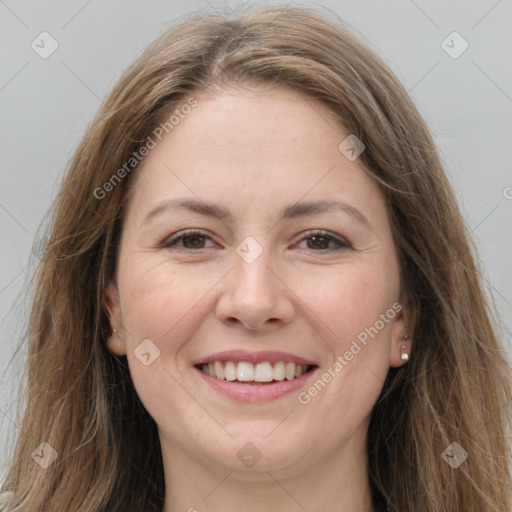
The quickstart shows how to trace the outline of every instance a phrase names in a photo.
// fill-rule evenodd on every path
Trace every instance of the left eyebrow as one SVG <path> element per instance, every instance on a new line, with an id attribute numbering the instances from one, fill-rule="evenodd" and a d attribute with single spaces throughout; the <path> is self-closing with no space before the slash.
<path id="1" fill-rule="evenodd" d="M 326 212 L 338 209 L 348 214 L 367 227 L 371 229 L 371 225 L 367 218 L 357 209 L 351 205 L 345 202 L 337 200 L 325 200 L 321 201 L 304 203 L 295 203 L 297 204 L 287 206 L 281 214 L 281 219 L 295 218 L 303 216 Z"/>
<path id="2" fill-rule="evenodd" d="M 322 213 L 338 209 L 345 212 L 368 228 L 372 227 L 369 221 L 359 210 L 345 202 L 337 200 L 324 200 L 320 201 L 303 203 L 298 203 L 286 206 L 280 213 L 280 220 L 295 218 Z M 166 210 L 178 208 L 187 209 L 201 215 L 208 216 L 221 220 L 232 220 L 233 217 L 230 211 L 224 207 L 213 203 L 208 203 L 191 198 L 178 198 L 164 201 L 151 210 L 145 218 L 143 222 L 144 224 L 161 212 Z"/>

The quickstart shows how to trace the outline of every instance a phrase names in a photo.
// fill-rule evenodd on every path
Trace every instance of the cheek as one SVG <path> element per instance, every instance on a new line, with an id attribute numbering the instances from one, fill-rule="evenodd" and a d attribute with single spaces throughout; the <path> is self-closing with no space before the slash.
<path id="1" fill-rule="evenodd" d="M 150 255 L 134 255 L 120 264 L 119 282 L 125 284 L 121 290 L 123 319 L 126 334 L 127 355 L 130 372 L 136 391 L 149 414 L 166 430 L 173 430 L 173 418 L 180 417 L 184 422 L 186 417 L 191 425 L 206 413 L 193 402 L 191 407 L 190 396 L 183 385 L 183 378 L 177 365 L 181 347 L 194 336 L 198 326 L 197 316 L 206 314 L 208 291 L 220 280 L 199 266 L 181 267 Z M 140 357 L 143 340 L 151 340 L 151 344 L 145 346 L 144 353 L 150 351 L 150 364 L 145 365 Z M 162 408 L 162 404 L 167 404 L 167 408 Z"/>
<path id="2" fill-rule="evenodd" d="M 332 340 L 332 346 L 338 353 L 342 353 L 349 348 L 351 341 L 359 337 L 364 342 L 364 335 L 370 328 L 374 338 L 388 336 L 395 316 L 394 310 L 386 315 L 398 297 L 398 272 L 390 265 L 377 265 L 367 262 L 348 264 L 336 269 L 326 267 L 313 273 L 303 272 L 296 284 L 298 290 L 297 294 L 321 322 L 324 327 L 327 338 Z M 378 336 L 372 328 L 377 323 Z M 380 319 L 384 314 L 384 321 Z"/>
<path id="3" fill-rule="evenodd" d="M 199 266 L 185 268 L 151 256 L 143 255 L 126 261 L 123 273 L 120 272 L 120 281 L 125 282 L 123 309 L 123 318 L 127 331 L 135 337 L 147 337 L 153 339 L 157 344 L 169 341 L 169 333 L 174 329 L 181 331 L 186 323 L 186 317 L 194 317 L 194 310 L 201 307 L 201 300 L 218 280 Z"/>
<path id="4" fill-rule="evenodd" d="M 330 359 L 320 371 L 315 381 L 299 396 L 299 402 L 304 405 L 306 411 L 315 411 L 314 414 L 325 419 L 323 428 L 328 431 L 336 430 L 347 434 L 355 429 L 369 415 L 381 392 L 389 367 L 392 326 L 398 312 L 392 307 L 396 301 L 398 289 L 394 274 L 385 275 L 377 267 L 361 266 L 348 267 L 332 275 L 320 286 L 312 288 L 308 278 L 302 281 L 301 296 L 308 297 L 308 306 L 321 320 L 321 325 L 325 326 L 323 341 L 324 347 L 330 355 Z"/>

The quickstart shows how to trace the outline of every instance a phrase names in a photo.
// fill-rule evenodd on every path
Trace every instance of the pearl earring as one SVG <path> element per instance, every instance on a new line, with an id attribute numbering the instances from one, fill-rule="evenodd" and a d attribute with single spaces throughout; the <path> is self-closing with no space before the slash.
<path id="1" fill-rule="evenodd" d="M 407 361 L 409 360 L 409 356 L 407 352 L 405 352 L 406 348 L 408 348 L 404 344 L 401 348 L 401 354 L 400 356 L 402 361 Z M 408 340 L 410 338 L 409 334 L 405 334 L 403 337 L 404 340 Z"/>

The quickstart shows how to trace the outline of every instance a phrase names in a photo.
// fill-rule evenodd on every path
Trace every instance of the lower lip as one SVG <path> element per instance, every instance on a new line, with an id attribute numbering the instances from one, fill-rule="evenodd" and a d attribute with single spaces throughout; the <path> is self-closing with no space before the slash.
<path id="1" fill-rule="evenodd" d="M 249 402 L 268 401 L 276 399 L 298 390 L 308 381 L 318 368 L 317 367 L 299 377 L 292 380 L 285 380 L 277 382 L 273 384 L 246 384 L 235 381 L 228 381 L 214 378 L 206 374 L 201 370 L 194 368 L 200 375 L 213 389 L 226 396 L 237 401 L 244 402 Z"/>

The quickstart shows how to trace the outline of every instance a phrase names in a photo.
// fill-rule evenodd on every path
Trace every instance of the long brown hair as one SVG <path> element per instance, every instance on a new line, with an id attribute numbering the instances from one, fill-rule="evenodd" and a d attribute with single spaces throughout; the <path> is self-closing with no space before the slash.
<path id="1" fill-rule="evenodd" d="M 346 128 L 366 145 L 359 161 L 379 184 L 386 201 L 401 266 L 401 288 L 416 319 L 411 359 L 407 365 L 389 370 L 382 393 L 373 411 L 368 434 L 368 468 L 374 511 L 419 512 L 511 512 L 508 434 L 510 427 L 510 375 L 492 311 L 486 302 L 470 239 L 430 133 L 405 90 L 388 68 L 338 22 L 316 14 L 313 9 L 274 7 L 252 10 L 230 20 L 214 14 L 196 13 L 163 34 L 124 72 L 100 109 L 77 148 L 52 211 L 48 240 L 39 266 L 26 339 L 28 351 L 22 396 L 21 428 L 2 490 L 12 492 L 8 510 L 30 512 L 85 511 L 162 511 L 165 489 L 160 445 L 156 425 L 142 405 L 133 386 L 125 356 L 114 356 L 104 344 L 110 329 L 103 304 L 106 284 L 115 277 L 116 254 L 129 185 L 137 166 L 119 173 L 163 120 L 197 93 L 213 87 L 250 86 L 260 83 L 283 85 L 327 103 Z M 58 454 L 56 460 L 45 469 L 32 456 L 44 441 Z M 455 442 L 467 452 L 467 459 L 455 470 L 443 455 Z"/>

